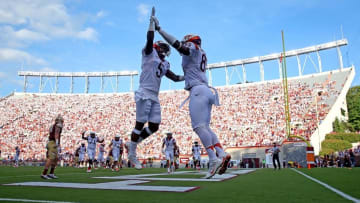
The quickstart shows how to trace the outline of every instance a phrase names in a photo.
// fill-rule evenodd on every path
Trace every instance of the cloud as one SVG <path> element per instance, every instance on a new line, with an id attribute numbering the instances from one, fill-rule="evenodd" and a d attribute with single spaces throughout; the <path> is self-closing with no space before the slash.
<path id="1" fill-rule="evenodd" d="M 46 65 L 47 63 L 45 60 L 31 55 L 32 54 L 27 53 L 27 52 L 15 49 L 7 48 L 0 48 L 0 62 L 24 62 L 27 64 Z"/>
<path id="2" fill-rule="evenodd" d="M 22 47 L 36 41 L 44 41 L 49 40 L 49 37 L 41 33 L 29 30 L 25 28 L 23 29 L 15 30 L 10 26 L 4 26 L 0 27 L 0 34 L 1 32 L 0 39 L 0 45 L 7 47 Z"/>
<path id="3" fill-rule="evenodd" d="M 97 41 L 97 35 L 98 35 L 96 31 L 92 28 L 86 28 L 86 29 L 77 33 L 77 37 L 81 39 L 89 40 L 93 41 Z"/>
<path id="4" fill-rule="evenodd" d="M 96 13 L 96 18 L 102 18 L 108 15 L 107 14 L 105 11 L 101 10 L 100 11 Z"/>
<path id="5" fill-rule="evenodd" d="M 9 46 L 14 47 L 22 45 L 24 46 L 35 41 L 42 41 L 57 38 L 75 38 L 92 41 L 97 41 L 97 37 L 98 35 L 95 29 L 91 27 L 84 27 L 87 18 L 69 13 L 65 5 L 62 0 L 54 0 L 50 1 L 46 0 L 33 0 L 29 1 L 19 0 L 12 0 L 10 1 L 2 1 L 0 5 L 0 24 L 6 25 L 0 27 L 0 30 L 6 31 L 6 38 L 1 36 L 0 40 L 4 42 L 4 38 L 11 39 Z M 104 11 L 100 11 L 95 15 L 98 17 L 102 17 L 106 14 Z"/>
<path id="6" fill-rule="evenodd" d="M 0 72 L 0 78 L 6 78 L 7 76 L 7 74 L 3 72 Z"/>
<path id="7" fill-rule="evenodd" d="M 50 67 L 44 67 L 38 70 L 40 72 L 59 72 L 55 69 Z"/>
<path id="8" fill-rule="evenodd" d="M 146 4 L 141 3 L 141 5 L 140 3 L 137 7 L 138 15 L 138 22 L 140 22 L 140 23 L 145 21 L 148 17 L 150 12 L 150 6 Z"/>

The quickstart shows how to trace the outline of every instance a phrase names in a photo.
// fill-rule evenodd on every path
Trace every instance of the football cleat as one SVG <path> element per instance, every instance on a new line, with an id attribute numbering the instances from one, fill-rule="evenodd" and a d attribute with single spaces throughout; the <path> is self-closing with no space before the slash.
<path id="1" fill-rule="evenodd" d="M 225 173 L 228 167 L 228 165 L 231 159 L 231 155 L 230 154 L 226 154 L 226 156 L 222 158 L 222 164 L 220 170 L 219 168 L 219 173 L 217 174 L 221 175 Z"/>
<path id="2" fill-rule="evenodd" d="M 91 173 L 93 171 L 91 169 L 87 169 L 87 173 Z"/>
<path id="3" fill-rule="evenodd" d="M 48 175 L 43 175 L 42 173 L 41 178 L 43 179 L 45 179 L 48 180 L 52 178 L 48 177 Z"/>
<path id="4" fill-rule="evenodd" d="M 137 159 L 136 156 L 132 155 L 129 155 L 128 157 L 130 161 L 134 166 L 134 168 L 138 170 L 142 169 L 142 167 L 140 163 Z"/>
<path id="5" fill-rule="evenodd" d="M 58 179 L 58 177 L 53 174 L 49 174 L 46 176 L 52 179 Z"/>
<path id="6" fill-rule="evenodd" d="M 207 179 L 209 179 L 213 177 L 217 172 L 221 166 L 223 162 L 222 161 L 221 159 L 216 159 L 211 161 L 210 160 L 209 166 L 209 170 L 204 178 Z"/>

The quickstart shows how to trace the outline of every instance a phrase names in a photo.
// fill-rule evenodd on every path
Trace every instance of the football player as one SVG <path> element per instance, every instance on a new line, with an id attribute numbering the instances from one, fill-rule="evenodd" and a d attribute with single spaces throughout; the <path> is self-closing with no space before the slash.
<path id="1" fill-rule="evenodd" d="M 80 167 L 84 167 L 85 156 L 86 150 L 87 152 L 86 148 L 85 143 L 81 143 L 81 146 L 79 148 L 79 163 Z"/>
<path id="2" fill-rule="evenodd" d="M 223 174 L 227 170 L 227 165 L 231 158 L 231 156 L 225 153 L 216 134 L 210 129 L 210 125 L 212 105 L 214 104 L 218 106 L 219 102 L 217 91 L 213 88 L 209 87 L 206 75 L 207 58 L 205 52 L 201 47 L 201 40 L 200 36 L 191 34 L 185 36 L 181 42 L 171 35 L 166 32 L 159 26 L 159 22 L 155 16 L 151 16 L 155 24 L 155 28 L 165 40 L 179 52 L 182 57 L 182 64 L 185 80 L 185 89 L 190 91 L 189 101 L 189 108 L 192 127 L 195 132 L 199 137 L 207 152 L 209 157 L 209 170 L 204 178 L 212 178 L 220 168 L 219 174 Z"/>
<path id="3" fill-rule="evenodd" d="M 198 143 L 198 141 L 195 141 L 193 146 L 192 149 L 194 164 L 194 169 L 196 169 L 200 170 L 201 156 L 201 148 Z"/>
<path id="4" fill-rule="evenodd" d="M 128 157 L 136 169 L 142 169 L 141 165 L 136 156 L 136 150 L 138 143 L 145 139 L 158 130 L 161 120 L 161 110 L 158 96 L 162 76 L 165 76 L 173 81 L 178 82 L 184 80 L 183 76 L 176 75 L 171 71 L 169 62 L 165 60 L 165 57 L 170 55 L 170 46 L 162 41 L 158 41 L 153 44 L 155 27 L 154 26 L 154 22 L 151 18 L 147 36 L 146 46 L 142 50 L 142 60 L 139 89 L 135 92 L 136 112 L 136 123 L 131 136 L 131 142 Z M 152 14 L 153 16 L 155 12 L 153 7 Z M 144 128 L 145 123 L 148 123 L 148 126 Z"/>
<path id="5" fill-rule="evenodd" d="M 80 147 L 79 147 L 75 150 L 74 157 L 74 165 L 77 169 L 78 168 L 80 167 L 80 163 L 79 158 Z"/>
<path id="6" fill-rule="evenodd" d="M 175 169 L 174 164 L 174 151 L 176 147 L 176 142 L 174 138 L 173 139 L 172 134 L 173 133 L 169 132 L 167 134 L 166 132 L 167 137 L 163 139 L 162 150 L 164 153 L 166 157 L 168 169 L 168 173 L 174 172 Z M 165 145 L 167 147 L 164 149 Z"/>
<path id="7" fill-rule="evenodd" d="M 174 152 L 174 160 L 175 170 L 179 168 L 179 164 L 180 160 L 179 159 L 180 153 L 179 146 L 177 145 L 175 145 Z"/>
<path id="8" fill-rule="evenodd" d="M 97 142 L 99 143 L 103 143 L 104 140 L 99 138 L 96 134 L 95 132 L 89 132 L 89 136 L 85 136 L 86 131 L 83 131 L 82 135 L 82 139 L 85 140 L 87 140 L 88 144 L 87 148 L 88 156 L 88 167 L 87 172 L 90 173 L 91 171 L 92 165 L 95 157 L 96 151 L 96 146 Z"/>
<path id="9" fill-rule="evenodd" d="M 20 149 L 17 145 L 15 148 L 15 156 L 14 163 L 14 167 L 18 167 L 19 165 L 20 150 Z"/>
<path id="10" fill-rule="evenodd" d="M 41 178 L 46 179 L 57 179 L 58 177 L 54 175 L 55 168 L 57 164 L 58 159 L 58 155 L 60 146 L 61 134 L 64 122 L 64 121 L 63 117 L 59 114 L 55 119 L 55 120 L 54 124 L 50 127 L 49 132 L 49 140 L 46 146 L 47 150 L 46 158 L 47 158 L 43 172 L 41 175 Z M 48 170 L 48 169 L 51 165 L 50 174 L 47 174 Z"/>
<path id="11" fill-rule="evenodd" d="M 113 160 L 112 155 L 112 148 L 109 148 L 108 155 L 106 159 L 106 168 L 111 168 Z"/>
<path id="12" fill-rule="evenodd" d="M 104 157 L 105 149 L 105 145 L 106 144 L 102 143 L 101 144 L 99 147 L 98 157 L 97 160 L 99 164 L 98 168 L 99 167 L 104 167 L 104 163 L 105 161 Z"/>
<path id="13" fill-rule="evenodd" d="M 112 154 L 113 160 L 112 171 L 119 171 L 119 164 L 120 151 L 122 147 L 123 149 L 123 143 L 122 139 L 121 139 L 119 134 L 117 134 L 113 140 L 111 142 L 109 146 L 111 149 L 112 147 Z M 120 160 L 121 162 L 121 159 Z"/>

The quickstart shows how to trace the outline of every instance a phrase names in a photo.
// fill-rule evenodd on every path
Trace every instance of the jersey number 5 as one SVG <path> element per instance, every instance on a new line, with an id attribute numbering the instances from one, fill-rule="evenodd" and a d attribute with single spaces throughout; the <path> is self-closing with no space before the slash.
<path id="1" fill-rule="evenodd" d="M 205 54 L 202 54 L 200 66 L 200 70 L 203 72 L 205 72 L 206 68 L 207 60 L 207 58 Z"/>
<path id="2" fill-rule="evenodd" d="M 161 65 L 162 65 L 160 62 L 158 68 L 157 66 L 156 75 L 159 79 L 160 78 L 162 73 Z"/>

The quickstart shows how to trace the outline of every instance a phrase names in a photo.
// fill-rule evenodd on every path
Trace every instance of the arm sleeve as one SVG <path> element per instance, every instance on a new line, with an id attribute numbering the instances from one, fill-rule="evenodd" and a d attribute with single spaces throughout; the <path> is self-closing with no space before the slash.
<path id="1" fill-rule="evenodd" d="M 147 34 L 147 41 L 145 47 L 145 55 L 148 55 L 152 53 L 153 49 L 154 32 L 155 31 L 148 31 Z"/>
<path id="2" fill-rule="evenodd" d="M 186 55 L 190 55 L 190 51 L 189 48 L 185 46 L 174 37 L 166 32 L 162 29 L 160 29 L 159 32 L 162 37 L 172 46 L 182 54 Z"/>

